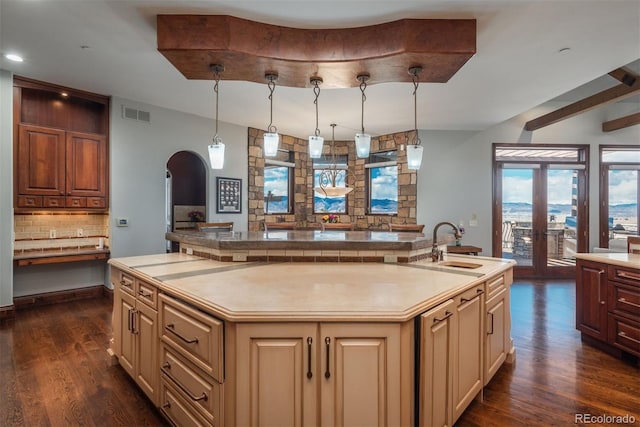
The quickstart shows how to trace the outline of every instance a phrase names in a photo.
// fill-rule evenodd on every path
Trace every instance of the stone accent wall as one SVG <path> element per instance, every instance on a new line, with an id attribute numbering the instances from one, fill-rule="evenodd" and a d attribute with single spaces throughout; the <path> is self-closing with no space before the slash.
<path id="1" fill-rule="evenodd" d="M 357 159 L 354 141 L 335 141 L 335 155 L 347 155 L 349 171 L 347 183 L 355 188 L 347 197 L 347 214 L 340 215 L 340 223 L 356 223 L 356 229 L 373 229 L 388 230 L 388 223 L 416 223 L 417 172 L 407 169 L 406 151 L 399 148 L 413 137 L 415 131 L 407 131 L 372 138 L 371 152 L 398 150 L 398 215 L 368 215 L 366 211 L 367 204 L 365 159 Z M 264 222 L 295 222 L 299 228 L 318 228 L 323 214 L 313 214 L 313 179 L 312 160 L 308 155 L 308 140 L 281 135 L 280 148 L 294 152 L 295 170 L 293 204 L 293 214 L 264 214 L 264 179 L 263 130 L 248 128 L 248 227 L 249 231 L 262 231 Z M 328 155 L 330 148 L 330 141 L 325 140 L 324 153 Z"/>

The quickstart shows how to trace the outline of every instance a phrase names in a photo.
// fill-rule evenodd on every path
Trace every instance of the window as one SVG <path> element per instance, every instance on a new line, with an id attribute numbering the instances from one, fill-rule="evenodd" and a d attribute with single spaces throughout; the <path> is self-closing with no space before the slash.
<path id="1" fill-rule="evenodd" d="M 386 152 L 372 153 L 366 165 L 367 172 L 368 203 L 367 210 L 369 214 L 397 214 L 398 210 L 398 182 L 397 151 L 388 151 Z"/>
<path id="2" fill-rule="evenodd" d="M 319 192 L 314 191 L 314 213 L 334 213 L 347 214 L 347 195 L 331 197 Z M 337 155 L 335 158 L 335 168 L 337 171 L 335 187 L 345 187 L 345 181 L 348 170 L 348 157 L 345 155 Z M 331 156 L 323 156 L 319 159 L 313 159 L 314 187 L 321 187 L 320 182 L 322 171 L 333 167 Z M 330 184 L 325 182 L 323 185 Z"/>
<path id="3" fill-rule="evenodd" d="M 638 235 L 638 222 L 640 218 L 638 207 L 640 184 L 640 146 L 600 146 L 600 166 L 601 170 L 600 179 L 600 200 L 608 202 L 600 204 L 600 233 L 599 246 L 612 248 L 618 250 L 626 251 L 626 240 L 628 235 Z"/>
<path id="4" fill-rule="evenodd" d="M 264 210 L 265 214 L 276 214 L 293 213 L 293 204 L 290 195 L 294 193 L 292 190 L 295 164 L 292 160 L 292 153 L 288 151 L 280 150 L 275 158 L 265 159 L 264 176 Z"/>

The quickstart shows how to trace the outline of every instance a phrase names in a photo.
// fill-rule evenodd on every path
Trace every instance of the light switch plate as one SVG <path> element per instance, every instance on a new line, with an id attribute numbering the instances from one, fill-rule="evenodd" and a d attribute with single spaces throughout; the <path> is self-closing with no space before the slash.
<path id="1" fill-rule="evenodd" d="M 116 225 L 119 227 L 128 227 L 129 224 L 128 219 L 129 218 L 116 218 Z"/>

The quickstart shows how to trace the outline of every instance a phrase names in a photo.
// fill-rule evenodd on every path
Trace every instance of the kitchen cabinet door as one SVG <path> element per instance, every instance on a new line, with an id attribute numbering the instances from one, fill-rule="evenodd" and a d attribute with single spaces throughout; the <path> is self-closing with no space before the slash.
<path id="1" fill-rule="evenodd" d="M 601 263 L 579 260 L 578 259 L 576 273 L 576 327 L 583 333 L 589 335 L 602 341 L 607 341 L 607 278 L 606 276 L 607 266 Z"/>
<path id="2" fill-rule="evenodd" d="M 106 193 L 106 175 L 107 159 L 106 140 L 104 136 L 92 134 L 73 132 L 66 132 L 66 195 L 71 196 L 105 197 Z"/>
<path id="3" fill-rule="evenodd" d="M 330 323 L 322 323 L 320 327 L 321 362 L 321 426 L 352 426 L 356 425 L 379 426 L 401 425 L 401 366 L 400 343 L 400 324 Z"/>
<path id="4" fill-rule="evenodd" d="M 19 125 L 19 130 L 16 165 L 18 194 L 23 195 L 54 196 L 61 196 L 65 194 L 65 134 L 64 130 L 30 125 Z"/>
<path id="5" fill-rule="evenodd" d="M 491 379 L 504 362 L 509 351 L 508 347 L 510 338 L 508 328 L 508 317 L 509 312 L 507 298 L 508 288 L 504 287 L 486 302 L 486 322 L 484 378 L 484 385 L 487 385 Z"/>
<path id="6" fill-rule="evenodd" d="M 318 355 L 320 354 L 317 339 L 317 323 L 279 324 L 238 324 L 237 329 L 237 338 L 236 363 L 237 369 L 236 424 L 248 426 L 307 426 L 318 425 L 318 395 L 317 386 L 322 374 L 319 370 Z"/>

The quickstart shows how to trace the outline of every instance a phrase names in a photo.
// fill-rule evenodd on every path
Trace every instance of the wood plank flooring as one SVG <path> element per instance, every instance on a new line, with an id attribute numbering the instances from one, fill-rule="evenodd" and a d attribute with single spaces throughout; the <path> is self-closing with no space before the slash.
<path id="1" fill-rule="evenodd" d="M 107 349 L 111 332 L 111 304 L 107 298 L 97 298 L 17 311 L 15 320 L 0 323 L 0 426 L 167 426 L 158 413 L 119 366 L 108 366 Z M 550 282 L 518 282 L 512 286 L 512 333 L 517 351 L 516 364 L 503 366 L 485 390 L 483 402 L 474 401 L 455 426 L 575 426 L 576 414 L 635 416 L 635 425 L 640 425 L 640 368 L 629 361 L 621 361 L 581 342 L 579 333 L 575 329 L 575 286 L 573 281 L 554 281 Z"/>

